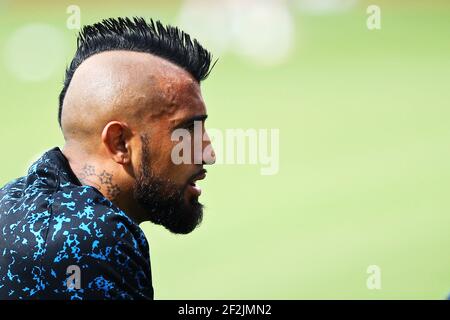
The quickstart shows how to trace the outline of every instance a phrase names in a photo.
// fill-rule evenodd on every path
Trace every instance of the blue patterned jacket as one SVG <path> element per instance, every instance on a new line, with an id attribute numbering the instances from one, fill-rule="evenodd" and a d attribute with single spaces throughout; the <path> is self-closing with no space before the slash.
<path id="1" fill-rule="evenodd" d="M 54 148 L 46 153 L 30 167 L 27 176 L 16 179 L 0 189 L 0 299 L 153 299 L 153 293 L 150 264 L 149 247 L 143 231 L 123 212 L 93 187 L 82 185 L 72 171 L 67 160 L 59 148 Z"/>

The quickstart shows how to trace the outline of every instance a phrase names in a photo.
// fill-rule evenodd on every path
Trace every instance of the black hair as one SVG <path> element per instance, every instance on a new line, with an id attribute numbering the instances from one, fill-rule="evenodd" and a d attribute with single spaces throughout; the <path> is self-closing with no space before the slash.
<path id="1" fill-rule="evenodd" d="M 154 22 L 152 18 L 148 23 L 144 18 L 138 17 L 131 18 L 110 18 L 94 24 L 83 27 L 78 36 L 76 53 L 70 64 L 66 70 L 64 84 L 61 92 L 59 96 L 59 106 L 58 121 L 61 128 L 61 119 L 63 103 L 67 89 L 76 70 L 80 65 L 84 61 L 91 56 L 100 52 L 116 50 L 123 50 L 150 53 L 165 59 L 179 66 L 187 71 L 199 82 L 207 78 L 212 69 L 211 64 L 212 55 L 195 39 L 191 40 L 190 36 L 176 27 L 167 25 L 165 26 L 159 21 Z"/>

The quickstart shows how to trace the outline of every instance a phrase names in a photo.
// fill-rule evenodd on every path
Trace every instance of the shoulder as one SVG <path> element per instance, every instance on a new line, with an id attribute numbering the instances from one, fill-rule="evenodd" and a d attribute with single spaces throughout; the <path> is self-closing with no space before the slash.
<path id="1" fill-rule="evenodd" d="M 25 177 L 20 177 L 9 182 L 2 187 L 0 189 L 0 203 L 17 198 L 21 196 L 24 189 L 25 183 Z"/>
<path id="2" fill-rule="evenodd" d="M 49 243 L 57 241 L 59 246 L 61 241 L 66 240 L 70 237 L 75 240 L 73 244 L 78 242 L 88 244 L 95 247 L 100 244 L 107 245 L 128 244 L 137 252 L 141 252 L 143 257 L 148 256 L 148 244 L 144 234 L 138 225 L 134 222 L 121 210 L 110 201 L 93 188 L 88 186 L 84 186 L 71 189 L 65 192 L 61 191 L 55 194 L 51 212 L 52 217 L 52 221 L 47 239 Z"/>
<path id="3" fill-rule="evenodd" d="M 73 188 L 64 192 L 57 192 L 54 196 L 54 202 L 52 208 L 52 220 L 48 230 L 45 261 L 53 267 L 49 270 L 52 279 L 58 280 L 65 279 L 68 268 L 74 266 L 79 267 L 85 288 L 83 292 L 103 293 L 106 298 L 112 298 L 113 294 L 123 296 L 130 294 L 135 295 L 141 292 L 149 292 L 151 288 L 151 278 L 149 249 L 147 241 L 143 232 L 126 214 L 105 198 L 94 188 L 85 186 Z"/>

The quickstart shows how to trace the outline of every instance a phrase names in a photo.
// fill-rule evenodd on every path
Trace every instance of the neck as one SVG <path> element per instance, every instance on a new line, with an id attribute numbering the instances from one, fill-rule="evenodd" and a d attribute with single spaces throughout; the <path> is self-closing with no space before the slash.
<path id="1" fill-rule="evenodd" d="M 142 209 L 133 201 L 133 185 L 128 184 L 121 182 L 119 170 L 107 162 L 90 157 L 84 152 L 65 145 L 62 151 L 67 159 L 72 170 L 82 185 L 88 185 L 95 188 L 106 198 L 123 211 L 135 222 L 139 224 L 144 221 Z"/>

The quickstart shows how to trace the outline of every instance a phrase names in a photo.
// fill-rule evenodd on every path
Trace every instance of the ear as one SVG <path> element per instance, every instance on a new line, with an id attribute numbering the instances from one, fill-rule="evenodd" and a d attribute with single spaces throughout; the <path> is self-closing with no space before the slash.
<path id="1" fill-rule="evenodd" d="M 109 153 L 110 157 L 116 162 L 123 165 L 130 163 L 131 159 L 131 155 L 130 140 L 132 135 L 131 131 L 126 123 L 115 121 L 110 121 L 104 128 L 102 134 L 102 141 L 104 145 Z"/>

